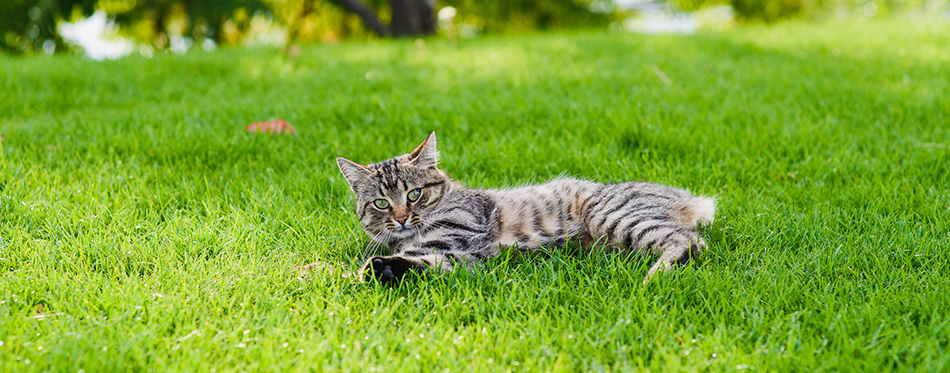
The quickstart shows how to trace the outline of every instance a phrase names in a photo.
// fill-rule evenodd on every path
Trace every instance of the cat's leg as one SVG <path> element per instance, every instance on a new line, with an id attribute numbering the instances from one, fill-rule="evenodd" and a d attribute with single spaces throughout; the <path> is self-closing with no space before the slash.
<path id="1" fill-rule="evenodd" d="M 378 256 L 369 258 L 363 268 L 364 280 L 369 281 L 375 279 L 384 284 L 395 284 L 409 272 L 415 271 L 420 273 L 428 269 L 444 272 L 451 271 L 456 265 L 467 266 L 473 264 L 485 257 L 477 253 L 469 252 L 425 253 L 408 250 L 400 254 L 391 256 Z"/>
<path id="2" fill-rule="evenodd" d="M 645 285 L 657 272 L 666 270 L 676 263 L 683 264 L 688 261 L 691 257 L 697 257 L 705 247 L 705 242 L 698 234 L 695 229 L 684 229 L 664 236 L 662 240 L 659 240 L 648 243 L 644 249 L 650 249 L 655 253 L 660 255 L 656 262 L 650 269 L 643 281 Z"/>
<path id="3" fill-rule="evenodd" d="M 698 256 L 705 245 L 696 228 L 686 226 L 670 217 L 661 210 L 641 209 L 625 214 L 621 212 L 613 213 L 602 219 L 603 223 L 587 227 L 593 232 L 592 237 L 599 237 L 595 246 L 607 249 L 614 249 L 622 247 L 644 253 L 651 252 L 660 257 L 650 270 L 645 278 L 644 283 L 654 276 L 656 272 L 668 269 L 675 263 L 684 263 L 691 257 Z"/>

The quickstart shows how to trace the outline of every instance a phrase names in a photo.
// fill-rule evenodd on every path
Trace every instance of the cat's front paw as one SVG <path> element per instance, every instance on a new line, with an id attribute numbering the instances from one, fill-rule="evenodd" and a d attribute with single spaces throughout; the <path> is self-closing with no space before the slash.
<path id="1" fill-rule="evenodd" d="M 416 271 L 420 272 L 426 268 L 423 263 L 406 258 L 397 256 L 382 257 L 378 256 L 368 259 L 363 269 L 364 277 L 365 281 L 378 280 L 381 284 L 388 285 L 396 285 L 401 278 L 411 271 Z"/>

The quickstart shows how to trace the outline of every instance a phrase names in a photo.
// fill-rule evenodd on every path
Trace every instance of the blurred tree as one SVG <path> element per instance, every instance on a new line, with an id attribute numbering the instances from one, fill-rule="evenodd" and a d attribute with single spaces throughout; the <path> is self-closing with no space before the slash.
<path id="1" fill-rule="evenodd" d="M 361 20 L 365 26 L 381 37 L 388 36 L 390 33 L 388 29 L 381 23 L 372 9 L 358 0 L 330 0 L 331 2 L 344 9 L 357 15 Z"/>
<path id="2" fill-rule="evenodd" d="M 40 50 L 46 45 L 48 49 L 65 50 L 65 45 L 56 31 L 57 23 L 87 16 L 97 9 L 104 10 L 120 28 L 121 32 L 160 50 L 169 48 L 174 37 L 187 37 L 199 43 L 208 38 L 219 44 L 237 43 L 244 39 L 255 14 L 272 15 L 277 22 L 288 26 L 287 41 L 332 41 L 347 37 L 360 37 L 371 33 L 381 37 L 408 37 L 434 34 L 437 30 L 435 0 L 0 0 L 0 50 L 19 53 Z M 585 26 L 604 23 L 610 16 L 590 10 L 592 2 L 603 3 L 607 0 L 445 0 L 446 4 L 458 9 L 459 20 L 483 32 L 498 32 Z"/>
<path id="3" fill-rule="evenodd" d="M 820 6 L 820 1 L 802 0 L 732 0 L 731 2 L 736 13 L 741 19 L 748 20 L 757 20 L 770 23 L 785 18 L 790 18 L 802 15 L 806 11 L 813 7 Z"/>
<path id="4" fill-rule="evenodd" d="M 384 35 L 389 35 L 389 29 L 381 22 L 388 21 L 389 14 L 383 8 L 379 13 L 378 18 L 370 7 L 377 4 L 369 4 L 365 10 L 380 22 L 374 26 L 367 25 L 358 14 L 351 12 L 329 0 L 269 0 L 271 5 L 275 22 L 287 26 L 286 39 L 286 48 L 297 42 L 305 43 L 312 42 L 336 42 L 343 39 L 357 39 L 374 37 L 379 35 L 378 31 L 382 31 Z"/>
<path id="5" fill-rule="evenodd" d="M 717 5 L 726 5 L 730 4 L 730 0 L 669 0 L 669 3 L 676 7 L 678 9 L 684 11 L 695 11 L 705 7 Z"/>
<path id="6" fill-rule="evenodd" d="M 436 0 L 0 0 L 0 53 L 31 53 L 69 50 L 57 32 L 57 23 L 88 16 L 100 8 L 113 17 L 121 32 L 160 50 L 169 48 L 174 37 L 189 38 L 199 44 L 209 39 L 219 44 L 234 44 L 244 40 L 256 15 L 265 15 L 265 25 L 272 32 L 283 25 L 287 26 L 287 42 L 333 42 L 344 38 L 379 37 L 409 37 L 434 34 L 436 30 Z M 614 12 L 614 0 L 441 0 L 441 5 L 455 7 L 453 24 L 464 25 L 467 30 L 489 33 L 600 26 L 624 15 Z M 728 4 L 735 9 L 737 18 L 743 21 L 771 22 L 794 17 L 821 18 L 822 14 L 839 13 L 842 9 L 865 16 L 874 16 L 944 4 L 947 0 L 668 0 L 680 9 L 690 11 L 706 6 Z"/>
<path id="7" fill-rule="evenodd" d="M 473 0 L 444 0 L 445 4 L 456 8 L 461 21 L 478 27 L 485 33 L 499 32 L 558 29 L 565 28 L 598 26 L 608 23 L 613 15 L 610 11 L 602 12 L 593 11 L 592 0 L 515 0 L 495 1 Z"/>
<path id="8" fill-rule="evenodd" d="M 61 51 L 66 49 L 63 41 L 57 31 L 57 23 L 71 18 L 75 12 L 84 16 L 91 14 L 98 0 L 0 0 L 0 51 L 10 53 L 28 53 L 46 50 L 47 52 L 51 50 Z"/>
<path id="9" fill-rule="evenodd" d="M 436 4 L 431 0 L 270 0 L 282 3 L 273 10 L 288 23 L 288 46 L 297 40 L 306 41 L 312 38 L 314 23 L 319 23 L 317 32 L 323 32 L 319 39 L 325 41 L 333 41 L 342 38 L 358 38 L 373 35 L 380 37 L 408 37 L 437 33 Z M 490 33 L 501 32 L 521 32 L 531 30 L 599 26 L 605 25 L 615 17 L 611 0 L 441 0 L 438 6 L 450 6 L 456 9 L 455 22 L 465 24 L 471 30 Z M 286 14 L 286 9 L 294 9 L 291 15 Z M 340 38 L 327 38 L 329 34 Z"/>
<path id="10" fill-rule="evenodd" d="M 252 17 L 256 13 L 270 13 L 270 6 L 262 0 L 224 0 L 212 1 L 190 0 L 140 0 L 131 2 L 132 6 L 123 7 L 114 5 L 122 2 L 101 2 L 104 10 L 115 18 L 116 23 L 133 34 L 138 39 L 146 42 L 160 50 L 168 47 L 171 36 L 187 36 L 198 42 L 209 39 L 219 44 L 241 40 L 247 31 Z"/>

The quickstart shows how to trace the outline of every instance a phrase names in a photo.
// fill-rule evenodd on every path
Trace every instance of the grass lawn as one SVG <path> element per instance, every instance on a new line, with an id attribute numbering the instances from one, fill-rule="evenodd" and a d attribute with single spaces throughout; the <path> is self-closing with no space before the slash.
<path id="1" fill-rule="evenodd" d="M 820 25 L 792 23 L 686 36 L 647 36 L 598 32 L 482 38 L 453 46 L 442 40 L 385 42 L 306 47 L 295 60 L 266 49 L 241 49 L 95 62 L 73 56 L 0 59 L 0 325 L 0 371 L 221 370 L 608 370 L 628 368 L 742 370 L 949 370 L 950 359 L 950 23 L 905 19 Z M 650 262 L 636 257 L 561 252 L 493 261 L 483 269 L 414 279 L 392 290 L 348 278 L 359 266 L 368 240 L 358 227 L 350 193 L 333 160 L 338 155 L 368 164 L 411 150 L 431 129 L 438 132 L 443 169 L 472 187 L 499 187 L 547 180 L 563 173 L 602 181 L 649 180 L 720 198 L 718 220 L 705 231 L 709 248 L 704 256 L 641 287 Z M 245 124 L 280 117 L 297 127 L 297 135 L 274 136 L 245 133 Z M 300 280 L 292 267 L 316 261 L 327 263 Z"/>

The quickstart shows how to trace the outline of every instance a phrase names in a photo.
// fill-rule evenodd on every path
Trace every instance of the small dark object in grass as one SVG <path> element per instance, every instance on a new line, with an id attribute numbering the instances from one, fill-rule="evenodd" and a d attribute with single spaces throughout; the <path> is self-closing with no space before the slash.
<path id="1" fill-rule="evenodd" d="M 375 278 L 383 285 L 396 285 L 403 276 L 411 271 L 417 271 L 421 272 L 425 269 L 424 265 L 402 257 L 390 256 L 392 257 L 373 257 L 365 266 L 363 272 L 366 280 L 370 281 Z"/>

